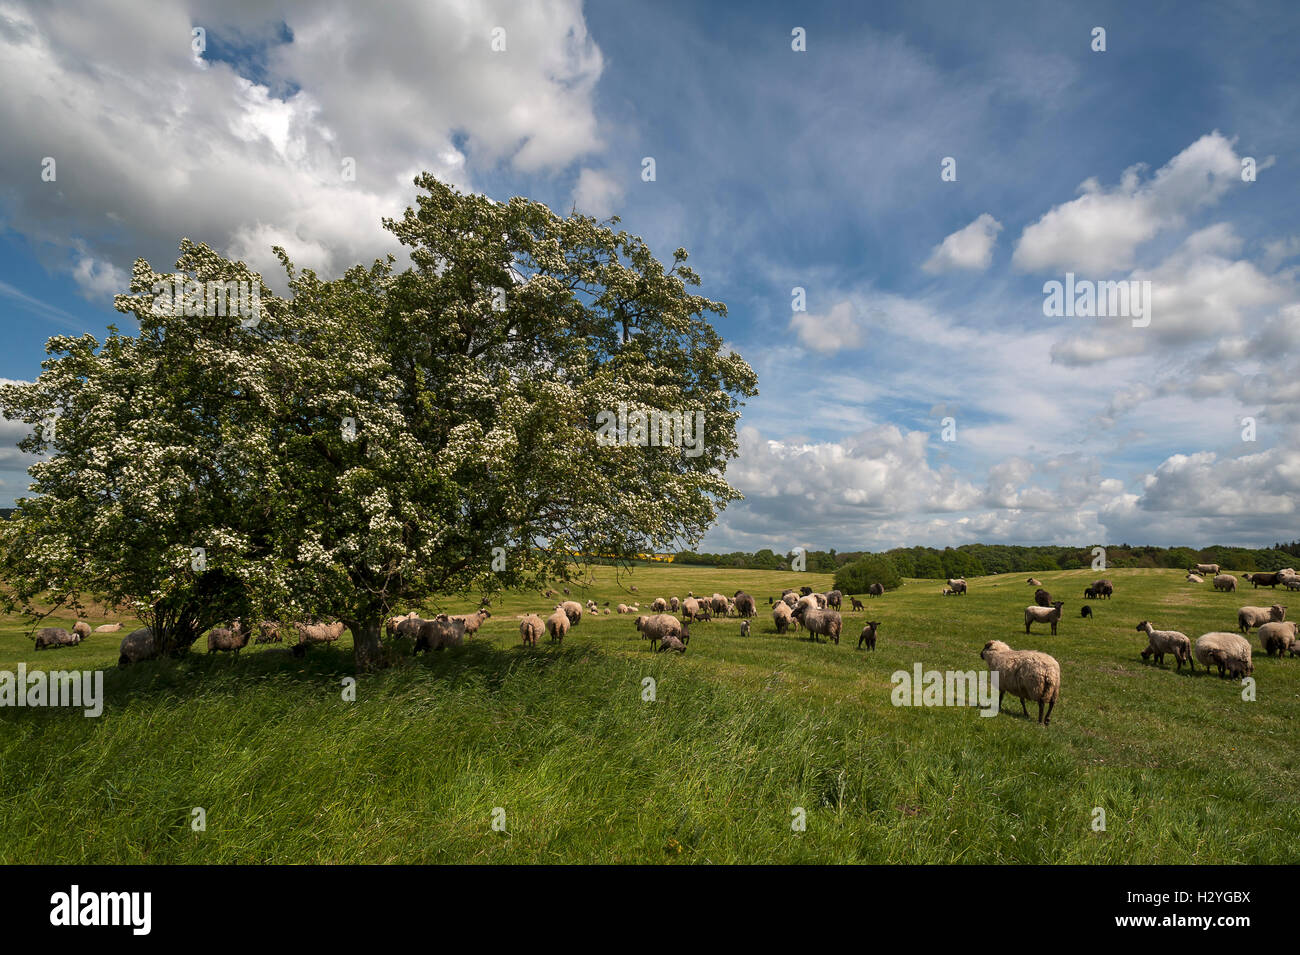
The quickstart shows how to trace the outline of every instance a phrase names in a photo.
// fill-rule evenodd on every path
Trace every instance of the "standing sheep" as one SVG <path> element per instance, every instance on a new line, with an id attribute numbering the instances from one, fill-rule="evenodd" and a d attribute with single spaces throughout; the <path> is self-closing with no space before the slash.
<path id="1" fill-rule="evenodd" d="M 870 585 L 868 589 L 868 593 L 870 596 L 877 597 L 884 595 L 884 589 L 883 584 L 876 582 Z"/>
<path id="2" fill-rule="evenodd" d="M 856 597 L 850 597 L 851 607 L 854 612 L 862 612 L 865 608 L 863 602 Z"/>
<path id="3" fill-rule="evenodd" d="M 1213 585 L 1215 589 L 1227 592 L 1234 592 L 1237 588 L 1237 578 L 1229 574 L 1218 574 L 1213 579 Z"/>
<path id="4" fill-rule="evenodd" d="M 491 617 L 491 611 L 486 609 L 481 609 L 472 614 L 468 614 L 452 615 L 452 619 L 457 619 L 464 622 L 464 634 L 466 638 L 474 636 L 488 617 Z"/>
<path id="5" fill-rule="evenodd" d="M 727 614 L 729 604 L 726 596 L 720 593 L 715 592 L 708 600 L 710 608 L 715 615 L 724 616 Z"/>
<path id="6" fill-rule="evenodd" d="M 536 647 L 537 642 L 545 628 L 545 622 L 536 614 L 529 614 L 523 618 L 519 627 L 524 645 Z"/>
<path id="7" fill-rule="evenodd" d="M 150 628 L 146 627 L 133 631 L 123 638 L 120 645 L 120 653 L 118 665 L 122 666 L 155 658 L 158 654 L 158 650 L 154 636 Z"/>
<path id="8" fill-rule="evenodd" d="M 838 646 L 842 625 L 841 615 L 837 611 L 819 609 L 801 603 L 793 613 L 794 618 L 799 621 L 808 632 L 810 639 L 815 641 L 818 635 L 829 637 Z"/>
<path id="9" fill-rule="evenodd" d="M 1035 602 L 1037 606 L 1044 607 L 1048 607 L 1052 605 L 1051 595 L 1048 591 L 1040 587 L 1035 593 Z"/>
<path id="10" fill-rule="evenodd" d="M 1216 666 L 1221 678 L 1227 675 L 1238 678 L 1253 674 L 1253 666 L 1250 643 L 1238 634 L 1222 632 L 1211 632 L 1198 637 L 1194 645 L 1195 658 L 1209 669 L 1211 665 Z"/>
<path id="11" fill-rule="evenodd" d="M 1165 653 L 1172 653 L 1177 661 L 1177 668 L 1180 672 L 1182 664 L 1187 661 L 1195 673 L 1195 664 L 1192 658 L 1190 639 L 1182 632 L 1156 630 L 1150 622 L 1143 620 L 1135 629 L 1148 635 L 1148 646 L 1140 652 L 1143 661 L 1154 656 L 1155 664 L 1162 665 Z"/>
<path id="12" fill-rule="evenodd" d="M 560 606 L 567 617 L 571 626 L 575 627 L 580 624 L 583 612 L 582 605 L 574 601 L 565 601 Z"/>
<path id="13" fill-rule="evenodd" d="M 785 633 L 794 622 L 791 610 L 787 604 L 783 602 L 776 602 L 773 606 L 773 619 L 777 632 L 781 634 Z"/>
<path id="14" fill-rule="evenodd" d="M 669 608 L 672 613 L 677 614 L 681 608 L 681 600 L 676 596 L 672 596 L 669 601 Z"/>
<path id="15" fill-rule="evenodd" d="M 659 641 L 671 636 L 678 640 L 684 645 L 689 642 L 689 625 L 668 614 L 657 614 L 648 616 L 639 617 L 636 622 L 636 626 L 642 637 L 650 641 L 653 649 Z"/>
<path id="16" fill-rule="evenodd" d="M 423 652 L 433 651 L 463 644 L 465 635 L 465 620 L 451 617 L 443 612 L 432 619 L 422 621 L 417 633 L 413 656 Z"/>
<path id="17" fill-rule="evenodd" d="M 282 625 L 279 621 L 271 621 L 263 620 L 258 623 L 258 634 L 255 639 L 256 644 L 263 644 L 273 642 L 278 643 L 282 642 L 282 637 L 281 633 Z M 399 620 L 403 620 L 408 618 L 395 618 Z"/>
<path id="18" fill-rule="evenodd" d="M 342 622 L 337 621 L 329 624 L 321 623 L 306 624 L 299 622 L 293 624 L 299 635 L 299 643 L 331 643 L 337 641 L 345 628 Z"/>
<path id="19" fill-rule="evenodd" d="M 92 631 L 88 623 L 78 620 L 74 625 L 73 632 L 79 635 L 80 639 L 83 640 L 87 638 L 91 635 Z"/>
<path id="20" fill-rule="evenodd" d="M 1110 599 L 1113 594 L 1113 583 L 1108 579 L 1102 579 L 1093 583 L 1092 588 L 1098 598 Z"/>
<path id="21" fill-rule="evenodd" d="M 667 611 L 668 607 L 667 599 L 660 597 L 653 599 L 651 606 L 652 613 L 662 613 Z"/>
<path id="22" fill-rule="evenodd" d="M 750 621 L 746 619 L 741 622 L 740 629 L 740 637 L 750 637 Z"/>
<path id="23" fill-rule="evenodd" d="M 990 671 L 998 672 L 999 712 L 1006 692 L 1021 699 L 1023 714 L 1029 716 L 1025 700 L 1037 700 L 1039 709 L 1038 722 L 1045 726 L 1050 724 L 1051 713 L 1058 698 L 1061 683 L 1060 666 L 1056 659 L 1044 653 L 1028 650 L 1015 651 L 1002 641 L 993 640 L 986 643 L 980 655 L 986 662 Z M 1044 715 L 1044 702 L 1048 707 Z"/>
<path id="24" fill-rule="evenodd" d="M 245 632 L 240 621 L 236 619 L 230 627 L 220 628 L 213 628 L 208 635 L 208 653 L 219 652 L 232 652 L 237 659 L 240 650 L 247 645 L 251 636 L 251 630 Z"/>
<path id="25" fill-rule="evenodd" d="M 1201 575 L 1218 575 L 1220 572 L 1220 565 L 1216 563 L 1205 563 L 1201 564 L 1197 564 L 1187 570 L 1190 573 L 1195 573 Z"/>
<path id="26" fill-rule="evenodd" d="M 867 650 L 875 651 L 876 646 L 877 632 L 880 622 L 867 622 L 861 631 L 857 649 L 862 649 L 865 643 Z"/>
<path id="27" fill-rule="evenodd" d="M 754 598 L 746 592 L 738 590 L 734 596 L 735 606 L 739 615 L 744 618 L 754 617 L 757 613 L 756 604 Z"/>
<path id="28" fill-rule="evenodd" d="M 840 612 L 842 604 L 842 592 L 837 589 L 829 591 L 826 595 L 827 605 L 828 609 L 832 609 Z"/>
<path id="29" fill-rule="evenodd" d="M 1246 606 L 1239 608 L 1238 615 L 1239 630 L 1247 634 L 1252 628 L 1269 622 L 1284 621 L 1287 607 L 1275 604 L 1268 608 L 1252 606 Z"/>
<path id="30" fill-rule="evenodd" d="M 947 579 L 947 586 L 954 591 L 955 594 L 964 595 L 967 593 L 967 583 L 963 578 Z"/>
<path id="31" fill-rule="evenodd" d="M 1052 635 L 1056 635 L 1058 624 L 1061 618 L 1063 601 L 1055 601 L 1050 608 L 1031 606 L 1025 609 L 1024 619 L 1026 635 L 1030 633 L 1030 627 L 1032 623 L 1050 623 Z"/>
<path id="32" fill-rule="evenodd" d="M 1299 625 L 1293 621 L 1276 621 L 1267 623 L 1259 627 L 1257 635 L 1263 648 L 1267 655 L 1272 656 L 1275 651 L 1280 658 L 1293 649 L 1298 636 L 1297 629 Z"/>
<path id="33" fill-rule="evenodd" d="M 569 619 L 562 609 L 557 608 L 551 616 L 546 620 L 546 628 L 552 642 L 562 642 L 570 627 Z"/>

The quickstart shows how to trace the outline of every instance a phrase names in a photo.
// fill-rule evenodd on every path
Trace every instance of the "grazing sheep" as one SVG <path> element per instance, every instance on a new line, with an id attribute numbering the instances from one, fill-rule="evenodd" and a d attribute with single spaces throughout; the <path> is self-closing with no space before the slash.
<path id="1" fill-rule="evenodd" d="M 631 612 L 630 606 L 619 602 L 616 609 L 618 614 L 627 614 Z"/>
<path id="2" fill-rule="evenodd" d="M 561 642 L 567 634 L 570 627 L 569 619 L 562 609 L 558 609 L 546 620 L 546 628 L 552 642 Z"/>
<path id="3" fill-rule="evenodd" d="M 729 606 L 727 597 L 719 593 L 715 592 L 708 600 L 709 606 L 714 614 L 725 616 Z"/>
<path id="4" fill-rule="evenodd" d="M 741 617 L 747 618 L 755 616 L 757 612 L 756 604 L 753 597 L 744 591 L 737 591 L 734 597 L 735 606 L 738 613 Z"/>
<path id="5" fill-rule="evenodd" d="M 827 607 L 837 611 L 841 610 L 842 600 L 842 592 L 838 590 L 831 590 L 826 595 Z"/>
<path id="6" fill-rule="evenodd" d="M 669 601 L 669 608 L 672 613 L 677 614 L 681 608 L 681 600 L 676 596 L 672 596 Z"/>
<path id="7" fill-rule="evenodd" d="M 793 591 L 788 591 L 783 594 L 781 600 L 792 610 L 797 606 L 799 599 Z"/>
<path id="8" fill-rule="evenodd" d="M 639 592 L 637 586 L 633 584 L 629 588 L 630 592 L 635 593 Z"/>
<path id="9" fill-rule="evenodd" d="M 1212 564 L 1197 564 L 1190 568 L 1188 568 L 1188 572 L 1203 575 L 1218 575 L 1220 572 L 1220 565 L 1216 563 Z"/>
<path id="10" fill-rule="evenodd" d="M 1252 627 L 1257 627 L 1265 623 L 1285 620 L 1286 607 L 1275 604 L 1268 608 L 1249 606 L 1239 608 L 1238 615 L 1239 629 L 1243 632 L 1248 633 Z"/>
<path id="11" fill-rule="evenodd" d="M 1290 590 L 1300 590 L 1300 576 L 1290 576 L 1283 580 L 1282 582 L 1285 587 Z"/>
<path id="12" fill-rule="evenodd" d="M 683 641 L 673 634 L 669 633 L 664 635 L 661 639 L 657 647 L 657 652 L 667 652 L 671 651 L 683 654 L 686 652 L 686 645 Z"/>
<path id="13" fill-rule="evenodd" d="M 257 628 L 257 635 L 254 640 L 257 645 L 274 642 L 277 643 L 282 642 L 282 637 L 281 632 L 283 625 L 278 621 L 271 621 L 263 620 L 258 623 Z"/>
<path id="14" fill-rule="evenodd" d="M 343 623 L 338 621 L 328 624 L 322 623 L 304 624 L 297 621 L 294 626 L 298 633 L 300 643 L 331 643 L 338 640 L 345 628 Z"/>
<path id="15" fill-rule="evenodd" d="M 1093 616 L 1092 607 L 1085 605 L 1081 607 L 1080 618 L 1092 618 Z"/>
<path id="16" fill-rule="evenodd" d="M 856 597 L 850 597 L 851 607 L 853 611 L 858 612 L 865 610 L 863 602 Z"/>
<path id="17" fill-rule="evenodd" d="M 558 609 L 562 609 L 569 621 L 571 626 L 575 627 L 580 624 L 583 612 L 582 605 L 574 601 L 564 601 Z"/>
<path id="18" fill-rule="evenodd" d="M 240 621 L 236 619 L 229 627 L 219 628 L 213 628 L 208 635 L 208 653 L 219 652 L 232 652 L 237 659 L 240 650 L 247 646 L 251 635 L 251 630 L 245 632 Z"/>
<path id="19" fill-rule="evenodd" d="M 1263 624 L 1259 629 L 1257 635 L 1266 654 L 1270 656 L 1276 651 L 1279 658 L 1293 650 L 1298 635 L 1297 630 L 1300 625 L 1293 621 L 1279 621 Z"/>
<path id="20" fill-rule="evenodd" d="M 123 638 L 120 645 L 120 653 L 118 665 L 123 666 L 155 658 L 158 654 L 158 648 L 152 632 L 150 628 L 146 627 L 133 631 Z"/>
<path id="21" fill-rule="evenodd" d="M 1036 606 L 1026 607 L 1024 617 L 1026 635 L 1030 633 L 1030 627 L 1032 623 L 1050 623 L 1052 635 L 1056 635 L 1058 623 L 1061 618 L 1063 601 L 1055 601 L 1050 608 Z"/>
<path id="22" fill-rule="evenodd" d="M 1222 632 L 1211 632 L 1198 637 L 1194 645 L 1195 658 L 1209 669 L 1211 665 L 1216 666 L 1221 678 L 1228 674 L 1237 679 L 1253 673 L 1250 642 L 1237 634 Z"/>
<path id="23" fill-rule="evenodd" d="M 1048 591 L 1040 587 L 1035 593 L 1035 601 L 1037 606 L 1044 607 L 1048 607 L 1052 605 L 1051 595 Z"/>
<path id="24" fill-rule="evenodd" d="M 1049 726 L 1051 713 L 1058 698 L 1061 683 L 1060 666 L 1056 659 L 1042 652 L 1027 650 L 1014 651 L 1002 641 L 993 640 L 986 643 L 980 655 L 986 662 L 990 670 L 998 672 L 999 700 L 999 712 L 1004 695 L 1009 692 L 1022 700 L 1022 712 L 1028 716 L 1025 700 L 1035 700 L 1039 706 L 1038 723 Z M 1048 707 L 1044 715 L 1044 702 Z"/>
<path id="25" fill-rule="evenodd" d="M 809 633 L 810 639 L 815 641 L 818 635 L 829 637 L 838 646 L 842 625 L 841 615 L 835 611 L 816 608 L 803 603 L 793 611 L 793 616 Z"/>
<path id="26" fill-rule="evenodd" d="M 1092 586 L 1086 587 L 1083 595 L 1085 599 L 1096 599 L 1099 595 L 1096 589 Z"/>
<path id="27" fill-rule="evenodd" d="M 396 637 L 408 638 L 413 640 L 418 638 L 420 626 L 426 621 L 413 612 L 401 620 L 397 625 L 395 633 Z"/>
<path id="28" fill-rule="evenodd" d="M 523 618 L 519 628 L 524 644 L 530 646 L 535 647 L 539 638 L 545 629 L 545 622 L 536 614 L 529 614 Z"/>
<path id="29" fill-rule="evenodd" d="M 46 648 L 69 646 L 74 646 L 80 643 L 82 638 L 81 634 L 62 628 L 49 627 L 40 629 L 35 636 L 35 650 L 39 651 Z"/>
<path id="30" fill-rule="evenodd" d="M 750 637 L 750 621 L 746 619 L 741 622 L 740 629 L 740 635 L 743 637 Z"/>
<path id="31" fill-rule="evenodd" d="M 654 599 L 651 605 L 652 612 L 657 613 L 662 613 L 667 611 L 668 607 L 667 599 L 660 597 Z"/>
<path id="32" fill-rule="evenodd" d="M 943 596 L 949 596 L 956 595 L 956 591 L 950 588 L 946 587 L 942 589 L 941 594 Z"/>
<path id="33" fill-rule="evenodd" d="M 1246 580 L 1252 583 L 1253 587 L 1257 589 L 1260 586 L 1267 586 L 1273 588 L 1282 581 L 1283 577 L 1280 573 L 1276 573 L 1256 572 L 1243 575 Z"/>
<path id="34" fill-rule="evenodd" d="M 1113 583 L 1108 579 L 1102 579 L 1093 583 L 1092 587 L 1097 597 L 1108 599 L 1113 595 Z"/>
<path id="35" fill-rule="evenodd" d="M 963 578 L 947 579 L 947 586 L 954 591 L 955 594 L 962 595 L 967 594 L 967 583 Z"/>
<path id="36" fill-rule="evenodd" d="M 794 622 L 792 613 L 788 605 L 783 602 L 778 602 L 773 605 L 773 618 L 776 629 L 778 633 L 785 633 Z"/>
<path id="37" fill-rule="evenodd" d="M 463 644 L 465 635 L 465 620 L 453 617 L 441 612 L 434 619 L 422 621 L 417 633 L 413 656 L 423 651 L 433 651 Z"/>
<path id="38" fill-rule="evenodd" d="M 113 624 L 107 624 L 94 628 L 94 633 L 110 633 L 117 632 L 123 629 L 123 624 L 119 623 L 115 623 Z"/>
<path id="39" fill-rule="evenodd" d="M 1162 665 L 1165 653 L 1173 654 L 1177 662 L 1177 668 L 1180 672 L 1182 664 L 1187 661 L 1195 672 L 1195 664 L 1192 658 L 1190 639 L 1182 632 L 1156 630 L 1150 622 L 1143 620 L 1135 629 L 1140 632 L 1146 632 L 1148 636 L 1148 646 L 1140 652 L 1143 661 L 1153 656 L 1156 663 Z"/>
<path id="40" fill-rule="evenodd" d="M 883 596 L 885 589 L 881 583 L 875 582 L 869 586 L 867 593 L 871 596 L 876 597 Z"/>
<path id="41" fill-rule="evenodd" d="M 481 609 L 472 614 L 451 615 L 453 619 L 463 620 L 464 624 L 464 634 L 466 638 L 474 636 L 485 620 L 491 617 L 491 612 L 485 609 Z"/>
<path id="42" fill-rule="evenodd" d="M 678 640 L 684 645 L 689 643 L 689 624 L 680 620 L 669 614 L 658 614 L 640 617 L 636 620 L 636 626 L 642 637 L 650 641 L 653 649 L 659 641 L 669 636 L 673 637 Z"/>
<path id="43" fill-rule="evenodd" d="M 682 610 L 683 616 L 692 621 L 702 619 L 701 614 L 702 609 L 699 600 L 693 597 L 688 597 L 683 601 Z"/>
<path id="44" fill-rule="evenodd" d="M 73 632 L 80 635 L 80 638 L 83 640 L 89 637 L 92 632 L 91 628 L 88 623 L 78 620 L 74 625 Z"/>
<path id="45" fill-rule="evenodd" d="M 1233 575 L 1227 574 L 1218 574 L 1213 579 L 1213 585 L 1215 589 L 1227 592 L 1234 592 L 1237 588 L 1237 579 Z"/>
<path id="46" fill-rule="evenodd" d="M 875 651 L 876 646 L 877 632 L 880 622 L 877 621 L 873 622 L 867 622 L 861 631 L 858 644 L 857 649 L 862 649 L 865 643 L 867 650 Z"/>
<path id="47" fill-rule="evenodd" d="M 1029 577 L 1027 581 L 1028 585 L 1038 587 L 1042 586 L 1042 582 L 1037 579 L 1033 577 Z"/>

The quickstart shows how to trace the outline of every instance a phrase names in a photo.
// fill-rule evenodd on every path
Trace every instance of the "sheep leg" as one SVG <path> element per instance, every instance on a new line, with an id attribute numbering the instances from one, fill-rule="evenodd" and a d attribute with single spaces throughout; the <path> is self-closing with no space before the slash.
<path id="1" fill-rule="evenodd" d="M 1005 690 L 1000 690 L 998 705 L 998 711 L 1000 714 L 1003 704 L 1003 699 L 1005 695 Z"/>
<path id="2" fill-rule="evenodd" d="M 1050 717 L 1053 707 L 1054 709 L 1055 698 L 1053 698 L 1048 704 L 1046 716 L 1042 719 L 1043 725 L 1050 725 Z M 1042 708 L 1042 704 L 1040 700 L 1040 715 Z"/>
<path id="3" fill-rule="evenodd" d="M 1021 697 L 1022 707 L 1022 714 L 1027 717 L 1028 713 L 1025 699 Z M 1041 701 L 1040 703 L 1040 719 L 1041 717 Z"/>

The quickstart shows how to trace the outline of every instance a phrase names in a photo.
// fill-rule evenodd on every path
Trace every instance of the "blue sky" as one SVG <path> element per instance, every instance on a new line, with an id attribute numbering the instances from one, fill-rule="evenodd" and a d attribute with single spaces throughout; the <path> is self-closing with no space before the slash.
<path id="1" fill-rule="evenodd" d="M 1265 544 L 1298 536 L 1300 438 L 1300 190 L 1296 189 L 1300 10 L 1289 4 L 815 3 L 387 3 L 377 10 L 350 4 L 91 3 L 29 4 L 0 0 L 0 126 L 0 320 L 7 333 L 0 377 L 26 380 L 38 373 L 46 337 L 119 321 L 109 304 L 136 256 L 169 265 L 181 236 L 195 237 L 272 272 L 271 244 L 284 244 L 297 262 L 330 273 L 393 248 L 378 222 L 413 201 L 412 175 L 421 168 L 500 199 L 517 193 L 599 215 L 615 213 L 664 257 L 685 245 L 709 295 L 729 304 L 719 331 L 758 370 L 761 395 L 747 404 L 731 480 L 744 494 L 703 542 L 706 548 L 866 547 L 967 542 Z M 1085 279 L 1150 281 L 1151 324 L 1137 328 L 1126 318 L 1046 318 L 1042 285 L 1069 272 Z M 0 504 L 23 492 L 25 460 L 0 450 Z M 357 181 L 340 181 L 341 158 L 356 159 Z M 58 161 L 56 183 L 39 178 L 44 156 Z M 791 312 L 793 287 L 806 290 L 807 312 Z M 940 179 L 943 157 L 956 159 L 956 182 Z M 641 181 L 644 156 L 656 159 L 656 181 Z M 955 418 L 956 441 L 941 440 L 941 420 Z M 191 51 L 192 28 L 205 29 L 206 50 Z M 806 30 L 806 51 L 791 50 L 793 28 Z M 1241 440 L 1244 418 L 1256 419 L 1257 440 Z M 506 51 L 489 48 L 496 26 L 505 28 Z M 1106 29 L 1106 51 L 1091 50 L 1096 26 Z M 1256 161 L 1255 182 L 1239 175 L 1246 159 Z"/>

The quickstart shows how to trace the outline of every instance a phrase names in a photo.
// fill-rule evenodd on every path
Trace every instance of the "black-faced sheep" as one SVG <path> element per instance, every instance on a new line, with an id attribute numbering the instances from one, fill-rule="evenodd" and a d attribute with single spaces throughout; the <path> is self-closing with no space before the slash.
<path id="1" fill-rule="evenodd" d="M 1028 585 L 1038 587 L 1042 586 L 1042 582 L 1037 579 L 1033 577 L 1029 577 L 1027 581 Z"/>
<path id="2" fill-rule="evenodd" d="M 1299 625 L 1293 621 L 1276 621 L 1267 623 L 1259 627 L 1257 634 L 1262 647 L 1268 656 L 1272 656 L 1275 651 L 1280 658 L 1293 649 L 1298 636 L 1297 629 Z"/>
<path id="3" fill-rule="evenodd" d="M 1171 653 L 1175 657 L 1179 672 L 1184 661 L 1190 663 L 1194 673 L 1195 669 L 1191 651 L 1191 641 L 1185 634 L 1175 631 L 1156 630 L 1150 622 L 1143 620 L 1135 629 L 1148 635 L 1148 646 L 1140 652 L 1142 659 L 1146 660 L 1154 656 L 1155 663 L 1162 665 L 1165 653 Z"/>
<path id="4" fill-rule="evenodd" d="M 810 639 L 815 641 L 819 635 L 828 637 L 838 646 L 842 625 L 841 615 L 836 611 L 819 609 L 802 603 L 793 612 L 793 616 L 809 633 Z"/>
<path id="5" fill-rule="evenodd" d="M 868 621 L 861 631 L 857 648 L 861 650 L 864 646 L 869 650 L 874 651 L 876 647 L 877 633 L 878 627 L 881 625 L 879 621 Z"/>
<path id="6" fill-rule="evenodd" d="M 1040 588 L 1035 591 L 1035 602 L 1037 606 L 1044 607 L 1048 607 L 1052 605 L 1051 595 L 1047 590 Z"/>
<path id="7" fill-rule="evenodd" d="M 1063 601 L 1055 601 L 1050 608 L 1032 606 L 1025 609 L 1024 619 L 1026 635 L 1030 633 L 1031 623 L 1050 623 L 1052 635 L 1057 635 L 1057 627 L 1062 615 Z"/>
<path id="8" fill-rule="evenodd" d="M 1195 658 L 1209 669 L 1212 665 L 1216 667 L 1221 678 L 1229 675 L 1234 678 L 1239 678 L 1253 674 L 1253 662 L 1251 656 L 1251 646 L 1246 639 L 1237 634 L 1222 632 L 1211 632 L 1198 637 L 1194 645 Z"/>
<path id="9" fill-rule="evenodd" d="M 1252 606 L 1246 606 L 1239 608 L 1238 615 L 1239 630 L 1247 634 L 1252 628 L 1269 622 L 1284 621 L 1287 607 L 1275 604 L 1268 608 Z"/>
<path id="10" fill-rule="evenodd" d="M 1058 698 L 1061 682 L 1060 665 L 1052 656 L 1036 651 L 1025 650 L 1015 651 L 1003 642 L 995 640 L 986 643 L 980 655 L 986 662 L 990 670 L 998 672 L 999 712 L 1004 695 L 1009 692 L 1021 699 L 1023 714 L 1029 716 L 1025 700 L 1037 700 L 1039 709 L 1038 723 L 1049 726 L 1051 713 Z M 1048 706 L 1044 715 L 1044 702 Z"/>

